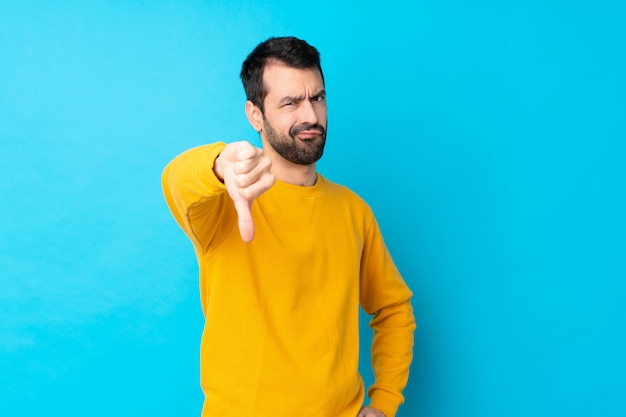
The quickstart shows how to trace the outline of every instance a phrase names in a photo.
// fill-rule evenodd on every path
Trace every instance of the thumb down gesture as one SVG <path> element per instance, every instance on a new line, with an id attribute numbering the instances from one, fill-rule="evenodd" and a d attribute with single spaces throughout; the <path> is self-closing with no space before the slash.
<path id="1" fill-rule="evenodd" d="M 233 201 L 238 215 L 238 225 L 242 240 L 250 243 L 254 237 L 254 223 L 250 212 L 253 201 L 270 188 L 275 182 L 275 176 L 270 172 L 271 160 L 264 154 L 262 149 L 255 147 L 247 141 L 229 143 L 215 161 L 214 170 L 217 176 L 223 180 L 229 195 Z"/>

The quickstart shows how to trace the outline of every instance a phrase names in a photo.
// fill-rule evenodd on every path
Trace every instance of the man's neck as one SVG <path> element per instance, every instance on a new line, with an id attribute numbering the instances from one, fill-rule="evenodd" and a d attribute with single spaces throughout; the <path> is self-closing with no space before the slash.
<path id="1" fill-rule="evenodd" d="M 304 186 L 311 186 L 315 185 L 317 178 L 316 165 L 315 163 L 308 165 L 301 165 L 295 164 L 282 160 L 273 160 L 271 171 L 279 181 L 295 185 Z"/>

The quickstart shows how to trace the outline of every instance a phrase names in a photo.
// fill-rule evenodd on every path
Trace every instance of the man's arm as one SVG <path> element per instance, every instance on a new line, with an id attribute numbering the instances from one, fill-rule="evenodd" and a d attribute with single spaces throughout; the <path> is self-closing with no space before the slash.
<path id="1" fill-rule="evenodd" d="M 370 322 L 370 326 L 374 331 L 371 354 L 375 380 L 374 384 L 369 388 L 368 393 L 371 399 L 370 406 L 382 410 L 387 417 L 395 416 L 398 406 L 405 401 L 402 392 L 408 380 L 409 368 L 412 361 L 413 345 L 413 335 L 415 324 L 412 307 L 408 300 L 400 304 L 383 308 L 378 311 Z"/>
<path id="2" fill-rule="evenodd" d="M 374 219 L 365 238 L 361 268 L 361 304 L 365 312 L 374 316 L 369 325 L 374 331 L 372 345 L 372 364 L 376 382 L 367 390 L 371 400 L 370 407 L 380 410 L 387 417 L 394 417 L 400 404 L 404 401 L 402 391 L 406 385 L 413 354 L 413 335 L 415 328 L 415 321 L 410 301 L 412 294 L 397 269 L 385 245 L 377 224 Z"/>
<path id="3" fill-rule="evenodd" d="M 240 220 L 244 219 L 243 238 L 245 229 L 250 240 L 253 232 L 249 210 L 251 202 L 274 183 L 273 175 L 269 171 L 270 166 L 269 159 L 263 156 L 261 150 L 246 142 L 236 142 L 228 145 L 221 143 L 206 145 L 187 150 L 172 160 L 166 167 L 162 176 L 162 183 L 165 199 L 175 219 L 194 244 L 204 248 L 220 225 L 221 212 L 230 202 L 226 202 L 224 198 L 234 201 Z"/>

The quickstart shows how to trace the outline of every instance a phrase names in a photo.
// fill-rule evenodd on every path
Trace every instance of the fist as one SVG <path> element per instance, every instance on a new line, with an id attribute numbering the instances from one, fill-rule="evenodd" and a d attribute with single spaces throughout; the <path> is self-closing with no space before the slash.
<path id="1" fill-rule="evenodd" d="M 238 216 L 238 225 L 242 239 L 246 242 L 252 241 L 254 237 L 254 225 L 250 209 L 254 200 L 270 188 L 275 182 L 275 176 L 270 172 L 271 160 L 264 154 L 262 149 L 258 148 L 247 142 L 243 141 L 228 144 L 215 161 L 214 168 L 215 173 L 224 183 L 228 193 L 234 203 Z"/>

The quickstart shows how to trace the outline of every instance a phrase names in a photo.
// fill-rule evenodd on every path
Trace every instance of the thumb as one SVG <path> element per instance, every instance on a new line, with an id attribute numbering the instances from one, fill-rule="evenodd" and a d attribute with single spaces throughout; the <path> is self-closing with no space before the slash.
<path id="1" fill-rule="evenodd" d="M 238 215 L 238 225 L 241 237 L 244 242 L 248 243 L 252 241 L 254 237 L 255 230 L 254 229 L 254 225 L 250 209 L 251 209 L 252 202 L 242 198 L 239 198 L 233 201 Z"/>

